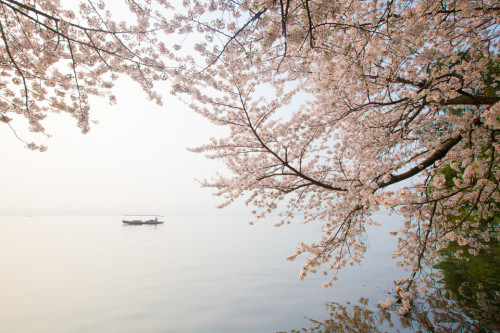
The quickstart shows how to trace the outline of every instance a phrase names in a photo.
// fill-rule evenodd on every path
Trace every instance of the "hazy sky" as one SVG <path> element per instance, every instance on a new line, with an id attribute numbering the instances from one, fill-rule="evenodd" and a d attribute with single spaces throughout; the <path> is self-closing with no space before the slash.
<path id="1" fill-rule="evenodd" d="M 207 159 L 201 155 L 190 152 L 185 148 L 200 145 L 223 131 L 192 111 L 165 90 L 163 107 L 148 100 L 138 85 L 125 79 L 120 79 L 116 92 L 118 103 L 111 107 L 104 99 L 93 103 L 91 112 L 93 119 L 100 121 L 84 136 L 76 126 L 76 120 L 65 115 L 55 114 L 45 121 L 47 132 L 54 136 L 49 139 L 27 133 L 25 124 L 14 123 L 21 137 L 47 145 L 50 149 L 43 153 L 27 150 L 6 125 L 0 125 L 1 154 L 2 158 L 0 177 L 0 215 L 94 214 L 155 214 L 159 215 L 225 213 L 246 210 L 239 204 L 217 212 L 214 208 L 223 199 L 211 195 L 212 189 L 201 188 L 195 179 L 209 178 L 224 167 L 220 162 Z"/>

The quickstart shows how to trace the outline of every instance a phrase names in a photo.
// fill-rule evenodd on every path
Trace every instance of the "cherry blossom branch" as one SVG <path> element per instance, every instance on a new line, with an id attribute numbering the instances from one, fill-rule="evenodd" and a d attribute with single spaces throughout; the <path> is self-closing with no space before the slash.
<path id="1" fill-rule="evenodd" d="M 403 173 L 398 175 L 389 175 L 389 180 L 379 184 L 379 188 L 383 188 L 407 179 L 412 177 L 418 174 L 428 167 L 432 165 L 437 161 L 445 157 L 447 153 L 463 139 L 462 135 L 457 135 L 456 137 L 450 138 L 444 141 L 441 147 L 433 152 L 428 158 L 423 161 L 418 165 Z"/>
<path id="2" fill-rule="evenodd" d="M 78 96 L 78 104 L 80 111 L 80 117 L 84 117 L 84 113 L 82 107 L 82 99 L 80 86 L 78 81 L 78 77 L 76 69 L 76 63 L 74 58 L 73 49 L 69 40 L 68 42 L 68 48 L 70 52 L 71 60 L 71 64 L 72 68 Z"/>
<path id="3" fill-rule="evenodd" d="M 251 24 L 255 21 L 257 21 L 267 10 L 267 8 L 264 9 L 256 13 L 239 29 L 233 34 L 225 44 L 222 49 L 219 53 L 201 72 L 205 71 L 208 68 L 215 64 L 224 53 L 227 48 L 235 38 Z"/>
<path id="4" fill-rule="evenodd" d="M 242 95 L 238 87 L 236 87 L 239 93 L 240 101 L 246 117 L 248 126 L 254 136 L 262 147 L 269 153 L 273 156 L 283 165 L 293 172 L 297 176 L 306 180 L 313 184 L 330 190 L 337 191 L 347 191 L 346 189 L 338 187 L 334 187 L 311 178 L 302 173 L 289 164 L 289 163 L 281 158 L 276 152 L 269 148 L 267 144 L 265 143 L 257 132 L 256 128 L 253 125 L 251 120 Z"/>
<path id="5" fill-rule="evenodd" d="M 450 99 L 437 102 L 445 106 L 458 105 L 491 105 L 495 104 L 500 101 L 500 97 L 488 96 L 482 96 L 467 94 L 460 90 L 456 91 L 464 95 Z"/>
<path id="6" fill-rule="evenodd" d="M 310 44 L 311 49 L 314 48 L 314 40 L 313 29 L 313 25 L 310 8 L 309 7 L 309 0 L 304 0 L 305 8 L 307 16 L 308 24 L 308 33 Z"/>
<path id="7" fill-rule="evenodd" d="M 8 44 L 9 44 L 6 37 L 3 27 L 2 23 L 0 21 L 0 31 L 6 50 L 7 53 L 11 63 L 12 63 L 21 77 L 23 82 L 26 112 L 29 112 L 29 102 L 28 97 L 29 99 L 28 89 L 26 79 L 23 73 L 19 67 L 16 61 L 13 57 Z"/>
<path id="8" fill-rule="evenodd" d="M 112 51 L 99 47 L 95 47 L 95 43 L 88 43 L 84 41 L 76 39 L 67 35 L 60 31 L 51 27 L 44 23 L 30 16 L 23 12 L 8 4 L 2 3 L 5 1 L 16 2 L 13 0 L 0 0 L 0 4 L 5 5 L 24 16 L 33 21 L 37 24 L 41 26 L 55 34 L 65 39 L 74 43 L 84 45 L 94 49 L 99 52 L 106 53 L 113 56 L 136 64 L 154 68 L 156 69 L 156 66 L 145 62 L 140 62 L 132 58 L 138 57 L 141 61 L 142 60 L 138 53 L 131 51 L 119 38 L 118 40 L 121 44 L 132 56 L 128 57 L 117 53 L 118 50 Z M 98 29 L 87 28 L 77 25 L 71 25 L 76 28 L 80 29 L 85 32 L 99 32 L 114 35 L 118 33 L 123 33 L 125 34 L 130 32 L 115 32 Z M 60 19 L 53 18 L 54 21 L 58 22 Z M 150 31 L 142 31 L 141 33 L 145 33 Z"/>
<path id="9" fill-rule="evenodd" d="M 96 32 L 110 34 L 130 34 L 134 32 L 130 31 L 115 31 L 100 29 L 92 28 L 83 26 L 67 21 L 65 21 L 54 16 L 38 10 L 34 7 L 28 6 L 17 1 L 13 0 L 0 0 L 0 4 L 5 5 L 10 8 L 14 11 L 30 18 L 36 22 L 41 23 L 38 19 L 33 18 L 22 11 L 18 9 L 20 8 L 22 8 L 28 11 L 44 17 L 56 23 L 65 22 L 70 26 L 84 31 Z M 155 31 L 153 30 L 149 30 L 147 31 L 139 31 L 140 34 Z M 17 9 L 15 6 L 19 7 Z M 12 4 L 5 3 L 7 2 Z"/>

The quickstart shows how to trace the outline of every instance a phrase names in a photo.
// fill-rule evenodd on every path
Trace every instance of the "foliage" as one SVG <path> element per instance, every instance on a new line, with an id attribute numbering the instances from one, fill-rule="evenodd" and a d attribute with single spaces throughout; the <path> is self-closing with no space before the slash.
<path id="1" fill-rule="evenodd" d="M 60 10 L 58 1 L 26 1 L 2 0 L 2 86 L 17 85 L 2 92 L 1 118 L 9 125 L 8 113 L 24 114 L 34 129 L 43 131 L 38 122 L 49 112 L 61 110 L 77 117 L 83 130 L 88 128 L 87 94 L 101 94 L 109 88 L 115 75 L 126 74 L 140 83 L 152 99 L 160 99 L 152 90 L 153 82 L 163 77 L 172 80 L 172 92 L 185 98 L 190 107 L 218 125 L 227 127 L 230 134 L 193 150 L 223 161 L 232 174 L 202 183 L 226 199 L 221 208 L 243 196 L 258 219 L 278 211 L 285 225 L 295 216 L 321 229 L 325 235 L 314 244 L 300 244 L 290 259 L 308 255 L 299 278 L 321 270 L 332 279 L 324 285 L 330 286 L 343 266 L 360 262 L 367 248 L 365 226 L 375 223 L 370 215 L 381 208 L 399 212 L 406 219 L 397 233 L 399 244 L 394 256 L 411 272 L 404 290 L 413 284 L 422 268 L 440 261 L 440 250 L 454 240 L 476 252 L 486 248 L 491 240 L 498 239 L 497 223 L 490 223 L 498 214 L 500 103 L 497 94 L 498 81 L 499 3 L 494 0 L 479 1 L 463 0 L 318 1 L 302 0 L 214 0 L 205 2 L 185 0 L 175 10 L 165 0 L 127 1 L 130 10 L 136 16 L 137 26 L 113 22 L 101 3 L 84 2 L 78 20 L 72 11 Z"/>
<path id="2" fill-rule="evenodd" d="M 453 301 L 462 311 L 466 315 L 470 318 L 474 318 L 483 328 L 487 328 L 498 331 L 500 328 L 500 321 L 498 317 L 498 311 L 500 308 L 499 289 L 500 291 L 500 269 L 499 260 L 500 248 L 498 243 L 491 244 L 489 248 L 480 251 L 479 255 L 471 255 L 455 242 L 445 249 L 441 250 L 443 260 L 435 266 L 442 273 L 442 277 L 440 281 L 445 287 L 443 296 Z M 458 259 L 455 255 L 460 249 L 463 253 L 463 259 Z"/>

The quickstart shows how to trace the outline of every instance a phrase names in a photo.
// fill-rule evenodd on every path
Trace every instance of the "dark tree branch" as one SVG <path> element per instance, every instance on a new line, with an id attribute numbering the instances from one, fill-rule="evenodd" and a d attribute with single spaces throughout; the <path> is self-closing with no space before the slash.
<path id="1" fill-rule="evenodd" d="M 315 185 L 329 190 L 346 192 L 347 190 L 345 188 L 335 187 L 320 181 L 314 179 L 304 174 L 300 171 L 295 168 L 282 158 L 273 150 L 266 144 L 258 133 L 251 120 L 247 109 L 246 108 L 246 102 L 243 98 L 240 90 L 239 92 L 240 100 L 247 120 L 248 126 L 254 136 L 262 147 L 269 153 L 273 156 L 283 165 L 290 170 L 297 176 Z"/>
<path id="2" fill-rule="evenodd" d="M 313 24 L 310 10 L 309 5 L 309 0 L 305 0 L 305 8 L 307 13 L 308 23 L 308 31 L 310 43 L 310 47 L 313 48 L 314 48 L 314 43 L 313 28 Z"/>
<path id="3" fill-rule="evenodd" d="M 418 165 L 403 173 L 398 175 L 390 175 L 390 179 L 385 182 L 379 183 L 379 188 L 383 188 L 401 181 L 412 177 L 418 174 L 422 171 L 436 162 L 446 156 L 447 153 L 463 139 L 462 134 L 457 136 L 449 139 L 444 142 L 441 147 L 432 154 Z"/>
<path id="4" fill-rule="evenodd" d="M 465 94 L 460 96 L 450 99 L 439 102 L 439 104 L 444 105 L 492 105 L 500 101 L 500 97 L 481 96 L 477 96 L 468 94 L 466 96 Z"/>
<path id="5" fill-rule="evenodd" d="M 23 82 L 25 96 L 25 102 L 26 112 L 29 112 L 28 88 L 25 76 L 19 67 L 10 50 L 8 43 L 7 38 L 4 31 L 2 23 L 0 21 L 0 31 L 6 50 L 7 53 L 11 63 L 12 63 L 21 77 Z"/>
<path id="6" fill-rule="evenodd" d="M 214 60 L 204 68 L 201 72 L 205 71 L 208 68 L 215 64 L 220 58 L 223 54 L 226 49 L 233 40 L 243 31 L 252 23 L 260 18 L 261 15 L 267 11 L 267 8 L 264 9 L 258 12 L 249 20 L 233 35 L 229 38 L 229 39 L 225 44 L 223 48 Z"/>

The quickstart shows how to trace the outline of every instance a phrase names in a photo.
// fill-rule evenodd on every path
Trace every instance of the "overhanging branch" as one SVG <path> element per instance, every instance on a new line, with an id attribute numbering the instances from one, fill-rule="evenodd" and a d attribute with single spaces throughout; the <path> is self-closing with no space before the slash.
<path id="1" fill-rule="evenodd" d="M 492 105 L 500 101 L 500 97 L 481 96 L 467 95 L 462 95 L 451 99 L 440 102 L 441 105 Z"/>
<path id="2" fill-rule="evenodd" d="M 433 154 L 423 161 L 418 165 L 403 173 L 398 175 L 390 175 L 390 180 L 380 183 L 379 184 L 379 188 L 383 188 L 401 181 L 412 177 L 416 175 L 430 166 L 437 161 L 445 157 L 447 153 L 463 139 L 463 135 L 459 135 L 445 141 L 440 148 L 436 150 Z"/>

